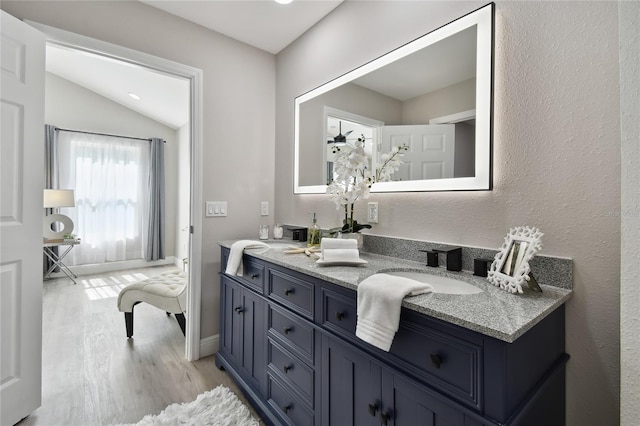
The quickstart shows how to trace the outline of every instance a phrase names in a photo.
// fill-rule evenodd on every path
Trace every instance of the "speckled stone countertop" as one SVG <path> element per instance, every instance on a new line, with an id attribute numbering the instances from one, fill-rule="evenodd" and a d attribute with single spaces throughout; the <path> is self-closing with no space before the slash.
<path id="1" fill-rule="evenodd" d="M 249 249 L 244 252 L 254 257 L 357 291 L 358 284 L 368 277 L 376 273 L 396 271 L 421 271 L 455 278 L 472 284 L 483 290 L 480 294 L 458 295 L 431 293 L 405 298 L 401 306 L 406 308 L 510 343 L 514 341 L 570 298 L 572 294 L 572 290 L 542 284 L 543 293 L 535 292 L 524 287 L 524 294 L 512 294 L 493 285 L 485 278 L 474 276 L 470 271 L 450 272 L 443 268 L 430 268 L 419 262 L 363 252 L 359 256 L 369 263 L 357 266 L 323 266 L 316 264 L 315 259 L 302 254 L 284 254 L 284 245 L 300 246 L 299 242 L 284 240 L 272 242 L 273 248 Z M 234 241 L 220 241 L 219 245 L 229 248 Z"/>

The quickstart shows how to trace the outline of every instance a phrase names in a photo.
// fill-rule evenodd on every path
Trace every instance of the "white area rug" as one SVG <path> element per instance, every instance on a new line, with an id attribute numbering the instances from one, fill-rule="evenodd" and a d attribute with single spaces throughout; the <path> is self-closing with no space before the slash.
<path id="1" fill-rule="evenodd" d="M 249 410 L 238 398 L 233 392 L 223 385 L 220 385 L 214 389 L 198 395 L 195 401 L 180 404 L 176 403 L 169 406 L 158 415 L 147 415 L 137 423 L 129 425 L 144 426 L 168 425 L 175 426 L 182 425 L 199 426 L 209 425 L 222 426 L 258 426 L 259 422 L 253 417 Z"/>

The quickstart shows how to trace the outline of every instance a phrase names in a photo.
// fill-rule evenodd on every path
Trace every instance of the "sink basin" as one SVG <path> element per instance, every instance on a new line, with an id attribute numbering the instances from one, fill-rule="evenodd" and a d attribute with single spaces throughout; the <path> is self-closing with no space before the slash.
<path id="1" fill-rule="evenodd" d="M 482 292 L 483 290 L 469 283 L 452 278 L 431 274 L 425 272 L 405 271 L 395 271 L 391 272 L 382 272 L 389 275 L 409 278 L 418 281 L 429 284 L 433 287 L 433 292 L 443 294 L 456 294 L 460 295 L 467 294 L 476 294 Z"/>

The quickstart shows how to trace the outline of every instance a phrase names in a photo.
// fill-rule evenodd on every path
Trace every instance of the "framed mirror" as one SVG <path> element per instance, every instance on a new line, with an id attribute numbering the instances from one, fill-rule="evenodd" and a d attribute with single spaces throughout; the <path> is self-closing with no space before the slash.
<path id="1" fill-rule="evenodd" d="M 494 5 L 491 3 L 296 98 L 294 108 L 295 145 L 294 168 L 294 193 L 324 193 L 331 178 L 331 145 L 337 141 L 347 144 L 364 134 L 370 144 L 372 168 L 380 163 L 380 158 L 394 146 L 407 146 L 402 166 L 388 181 L 374 183 L 371 192 L 486 190 L 492 189 L 491 145 L 492 141 L 493 44 Z"/>
<path id="2" fill-rule="evenodd" d="M 541 238 L 543 234 L 537 227 L 520 227 L 512 228 L 507 236 L 500 250 L 496 255 L 488 273 L 488 280 L 493 284 L 512 293 L 523 293 L 522 285 L 526 283 L 535 290 L 540 291 L 541 290 L 531 273 L 529 262 L 542 247 Z"/>

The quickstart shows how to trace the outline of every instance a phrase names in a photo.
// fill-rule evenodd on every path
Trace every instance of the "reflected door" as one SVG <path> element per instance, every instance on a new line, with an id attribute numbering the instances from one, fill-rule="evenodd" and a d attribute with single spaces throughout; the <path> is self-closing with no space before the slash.
<path id="1" fill-rule="evenodd" d="M 416 125 L 382 126 L 382 152 L 389 152 L 393 146 L 405 145 L 409 147 L 402 159 L 403 163 L 398 171 L 393 176 L 393 181 L 420 180 L 450 178 L 454 178 L 455 142 L 455 126 L 451 124 L 441 125 Z"/>

